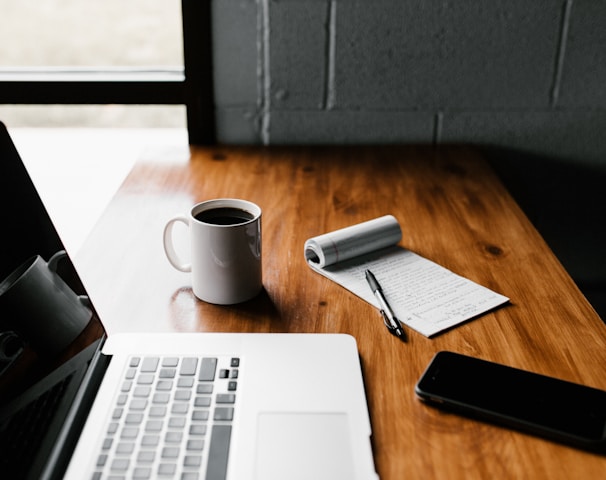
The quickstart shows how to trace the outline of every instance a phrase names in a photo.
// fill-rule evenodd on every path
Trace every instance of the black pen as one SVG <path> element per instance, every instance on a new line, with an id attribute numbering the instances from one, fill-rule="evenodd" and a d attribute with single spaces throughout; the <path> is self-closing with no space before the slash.
<path id="1" fill-rule="evenodd" d="M 395 316 L 384 295 L 380 285 L 373 274 L 370 270 L 366 270 L 365 273 L 367 281 L 374 295 L 377 299 L 381 308 L 381 313 L 383 317 L 385 326 L 388 328 L 389 332 L 401 339 L 402 341 L 406 341 L 406 335 L 399 320 Z"/>

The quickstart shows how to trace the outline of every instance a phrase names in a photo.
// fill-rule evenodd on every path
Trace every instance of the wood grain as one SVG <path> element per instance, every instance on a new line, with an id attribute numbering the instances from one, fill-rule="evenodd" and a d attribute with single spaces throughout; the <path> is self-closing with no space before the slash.
<path id="1" fill-rule="evenodd" d="M 606 458 L 516 432 L 447 414 L 422 404 L 414 395 L 414 385 L 433 355 L 440 350 L 451 350 L 606 389 L 606 327 L 476 149 L 461 147 L 410 147 L 303 148 L 257 148 L 235 147 L 192 148 L 190 158 L 167 153 L 142 159 L 134 168 L 75 261 L 108 332 L 131 331 L 341 332 L 353 335 L 358 342 L 373 429 L 373 445 L 377 470 L 383 480 L 407 478 L 593 478 L 605 474 Z M 400 221 L 403 232 L 402 246 L 510 298 L 512 303 L 430 339 L 409 330 L 409 342 L 405 345 L 387 333 L 376 310 L 342 288 L 314 272 L 304 263 L 303 244 L 309 237 L 391 213 Z M 219 308 L 196 300 L 191 293 L 188 275 L 173 270 L 164 256 L 161 239 L 164 225 L 173 214 L 186 212 L 194 203 L 219 196 L 249 199 L 263 208 L 263 264 L 264 292 L 255 299 L 240 305 Z"/>

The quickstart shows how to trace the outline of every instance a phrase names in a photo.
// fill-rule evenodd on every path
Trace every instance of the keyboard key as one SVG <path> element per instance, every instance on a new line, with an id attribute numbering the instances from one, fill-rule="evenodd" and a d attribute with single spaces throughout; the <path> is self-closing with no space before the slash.
<path id="1" fill-rule="evenodd" d="M 190 426 L 189 433 L 190 435 L 201 436 L 205 436 L 207 431 L 207 425 L 193 424 Z"/>
<path id="2" fill-rule="evenodd" d="M 166 416 L 167 411 L 167 407 L 162 405 L 155 405 L 149 409 L 149 416 L 152 417 L 160 418 Z"/>
<path id="3" fill-rule="evenodd" d="M 129 465 L 130 463 L 128 459 L 114 459 L 111 465 L 111 470 L 114 472 L 124 471 L 128 470 Z"/>
<path id="4" fill-rule="evenodd" d="M 216 399 L 216 403 L 225 404 L 231 404 L 235 403 L 235 394 L 217 394 Z"/>
<path id="5" fill-rule="evenodd" d="M 211 394 L 213 391 L 213 384 L 199 384 L 196 389 L 197 394 Z"/>
<path id="6" fill-rule="evenodd" d="M 137 384 L 140 385 L 149 385 L 153 384 L 155 376 L 152 374 L 140 374 L 137 379 Z"/>
<path id="7" fill-rule="evenodd" d="M 209 407 L 211 404 L 211 397 L 207 396 L 197 396 L 194 402 L 194 406 L 197 407 Z"/>
<path id="8" fill-rule="evenodd" d="M 236 357 L 235 357 L 231 359 L 230 366 L 233 368 L 239 367 L 240 363 L 240 359 Z"/>
<path id="9" fill-rule="evenodd" d="M 227 369 L 221 369 L 219 374 L 219 378 L 224 379 L 229 378 L 229 370 Z"/>
<path id="10" fill-rule="evenodd" d="M 143 420 L 143 414 L 141 413 L 130 413 L 126 415 L 125 420 L 125 424 L 136 425 L 140 424 Z"/>
<path id="11" fill-rule="evenodd" d="M 190 400 L 191 396 L 191 391 L 187 390 L 177 390 L 175 393 L 175 400 L 180 401 L 186 401 Z"/>
<path id="12" fill-rule="evenodd" d="M 194 382 L 194 378 L 192 377 L 182 377 L 178 379 L 177 386 L 179 388 L 190 388 L 193 386 Z"/>
<path id="13" fill-rule="evenodd" d="M 198 472 L 184 472 L 182 475 L 180 480 L 199 480 L 200 476 L 199 478 Z"/>
<path id="14" fill-rule="evenodd" d="M 144 435 L 141 441 L 141 445 L 145 447 L 154 447 L 158 445 L 160 441 L 160 437 L 157 435 Z"/>
<path id="15" fill-rule="evenodd" d="M 131 442 L 121 442 L 117 445 L 116 449 L 116 453 L 119 454 L 131 454 L 133 453 L 135 444 Z"/>
<path id="16" fill-rule="evenodd" d="M 143 480 L 151 478 L 151 468 L 147 467 L 138 467 L 134 469 L 132 478 L 138 480 Z"/>
<path id="17" fill-rule="evenodd" d="M 177 357 L 164 357 L 162 361 L 162 366 L 165 367 L 177 367 L 179 362 L 179 358 Z"/>
<path id="18" fill-rule="evenodd" d="M 200 372 L 198 377 L 199 381 L 214 381 L 217 363 L 217 358 L 203 358 L 201 363 Z"/>
<path id="19" fill-rule="evenodd" d="M 145 399 L 133 399 L 130 404 L 130 410 L 145 410 L 147 407 L 148 401 Z"/>
<path id="20" fill-rule="evenodd" d="M 173 475 L 176 473 L 176 464 L 166 463 L 161 463 L 158 467 L 158 473 L 160 476 L 164 476 Z"/>
<path id="21" fill-rule="evenodd" d="M 209 417 L 209 411 L 207 410 L 194 410 L 192 414 L 192 420 L 195 421 L 204 421 L 204 422 L 208 421 Z"/>
<path id="22" fill-rule="evenodd" d="M 233 420 L 233 418 L 234 408 L 230 407 L 217 407 L 214 413 L 214 417 L 213 417 L 215 421 L 229 421 Z"/>
<path id="23" fill-rule="evenodd" d="M 182 441 L 183 433 L 181 432 L 167 432 L 165 436 L 165 443 L 179 443 Z"/>
<path id="24" fill-rule="evenodd" d="M 186 403 L 176 403 L 172 405 L 171 412 L 171 413 L 176 414 L 187 414 L 189 405 Z"/>
<path id="25" fill-rule="evenodd" d="M 172 368 L 162 368 L 159 375 L 160 378 L 174 378 L 176 375 L 176 369 Z"/>
<path id="26" fill-rule="evenodd" d="M 148 420 L 145 427 L 145 431 L 149 433 L 154 432 L 158 432 L 162 431 L 163 426 L 163 422 L 160 420 Z"/>
<path id="27" fill-rule="evenodd" d="M 151 387 L 147 386 L 136 386 L 133 392 L 133 396 L 136 397 L 142 398 L 149 397 L 149 396 L 151 392 Z"/>
<path id="28" fill-rule="evenodd" d="M 139 433 L 139 428 L 137 427 L 126 427 L 122 429 L 121 438 L 124 439 L 136 439 Z"/>
<path id="29" fill-rule="evenodd" d="M 191 451 L 199 451 L 203 450 L 204 444 L 204 440 L 188 440 L 186 446 L 186 450 Z"/>
<path id="30" fill-rule="evenodd" d="M 155 451 L 151 450 L 141 450 L 137 456 L 137 462 L 142 463 L 152 463 L 155 459 Z"/>
<path id="31" fill-rule="evenodd" d="M 141 372 L 155 372 L 157 369 L 159 361 L 159 358 L 155 357 L 145 357 L 141 365 Z"/>
<path id="32" fill-rule="evenodd" d="M 173 386 L 173 380 L 159 380 L 156 385 L 156 390 L 163 391 L 168 391 L 172 390 Z"/>
<path id="33" fill-rule="evenodd" d="M 170 393 L 164 392 L 158 392 L 156 393 L 155 393 L 152 399 L 152 403 L 157 404 L 168 404 L 170 399 Z"/>
<path id="34" fill-rule="evenodd" d="M 186 421 L 185 417 L 171 417 L 169 420 L 169 425 L 168 423 L 169 428 L 180 429 L 184 428 L 185 426 Z"/>
<path id="35" fill-rule="evenodd" d="M 202 461 L 202 457 L 197 455 L 185 455 L 183 465 L 186 467 L 198 467 L 201 465 Z"/>
<path id="36" fill-rule="evenodd" d="M 211 440 L 209 451 L 209 458 L 206 478 L 217 479 L 226 479 L 227 465 L 229 450 L 231 431 L 231 425 L 214 425 L 212 429 Z"/>
<path id="37" fill-rule="evenodd" d="M 183 358 L 180 371 L 180 375 L 185 376 L 191 376 L 195 375 L 196 370 L 198 361 L 198 358 L 189 357 L 184 359 Z"/>
<path id="38" fill-rule="evenodd" d="M 237 389 L 237 382 L 235 381 L 231 381 L 229 382 L 228 383 L 228 391 L 236 391 Z"/>
<path id="39" fill-rule="evenodd" d="M 163 447 L 161 456 L 163 459 L 178 458 L 180 449 L 177 447 Z"/>

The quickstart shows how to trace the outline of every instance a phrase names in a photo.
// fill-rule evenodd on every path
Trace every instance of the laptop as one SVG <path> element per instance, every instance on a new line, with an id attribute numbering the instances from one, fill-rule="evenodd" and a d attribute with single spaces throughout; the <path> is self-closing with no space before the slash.
<path id="1" fill-rule="evenodd" d="M 371 447 L 371 428 L 357 346 L 353 337 L 344 334 L 148 333 L 107 335 L 82 282 L 66 253 L 55 272 L 91 313 L 73 331 L 62 327 L 41 336 L 46 318 L 61 318 L 46 310 L 40 319 L 19 316 L 37 302 L 36 293 L 11 308 L 4 308 L 0 295 L 0 475 L 4 478 L 51 479 L 263 479 L 377 479 Z M 8 278 L 25 260 L 36 255 L 43 259 L 43 269 L 64 247 L 5 128 L 0 123 L 0 223 L 2 230 L 0 257 L 0 282 Z"/>

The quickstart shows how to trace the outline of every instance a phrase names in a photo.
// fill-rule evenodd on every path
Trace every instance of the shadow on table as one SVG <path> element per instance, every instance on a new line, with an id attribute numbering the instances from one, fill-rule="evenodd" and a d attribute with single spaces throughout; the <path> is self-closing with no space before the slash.
<path id="1" fill-rule="evenodd" d="M 527 216 L 549 245 L 568 272 L 603 320 L 606 320 L 606 166 L 590 165 L 539 156 L 513 150 L 492 148 L 484 149 L 492 166 Z"/>

